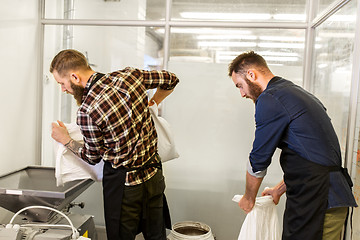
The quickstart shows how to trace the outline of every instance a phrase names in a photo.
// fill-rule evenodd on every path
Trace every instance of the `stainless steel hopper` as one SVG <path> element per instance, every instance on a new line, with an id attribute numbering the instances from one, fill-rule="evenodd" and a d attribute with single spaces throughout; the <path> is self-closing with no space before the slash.
<path id="1" fill-rule="evenodd" d="M 36 205 L 51 207 L 61 211 L 64 208 L 73 200 L 91 185 L 94 181 L 90 179 L 78 180 L 66 183 L 61 187 L 56 187 L 55 169 L 50 167 L 30 166 L 23 169 L 18 170 L 2 176 L 0 176 L 0 206 L 15 213 L 25 207 Z M 43 209 L 30 209 L 21 213 L 29 221 L 47 222 L 55 213 L 49 210 Z"/>

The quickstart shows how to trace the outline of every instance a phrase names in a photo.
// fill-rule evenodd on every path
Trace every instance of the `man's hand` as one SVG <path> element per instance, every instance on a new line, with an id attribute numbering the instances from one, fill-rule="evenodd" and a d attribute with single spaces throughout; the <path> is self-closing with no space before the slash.
<path id="1" fill-rule="evenodd" d="M 52 132 L 51 134 L 52 138 L 58 142 L 63 144 L 64 145 L 70 141 L 71 139 L 71 138 L 68 132 L 66 127 L 63 122 L 59 121 L 56 122 L 58 123 L 52 123 Z"/>
<path id="2" fill-rule="evenodd" d="M 266 189 L 262 192 L 262 196 L 271 195 L 273 199 L 273 202 L 277 205 L 279 202 L 280 198 L 286 191 L 286 186 L 283 180 L 282 180 L 279 184 L 272 188 L 268 188 Z"/>
<path id="3" fill-rule="evenodd" d="M 258 191 L 259 188 L 263 179 L 264 178 L 257 178 L 248 173 L 247 171 L 246 176 L 246 187 L 244 196 L 242 198 L 239 203 L 240 208 L 246 212 L 247 213 L 249 213 L 252 209 L 254 207 L 256 198 Z"/>
<path id="4" fill-rule="evenodd" d="M 153 96 L 149 101 L 148 103 L 150 107 L 151 106 L 155 103 L 154 102 L 158 105 L 170 94 L 173 92 L 173 88 L 172 90 L 165 90 L 158 88 Z"/>
<path id="5" fill-rule="evenodd" d="M 150 101 L 148 103 L 149 106 L 151 106 L 155 104 L 159 105 L 155 102 L 156 101 L 152 99 L 154 98 L 150 99 Z"/>
<path id="6" fill-rule="evenodd" d="M 245 195 L 244 195 L 239 202 L 239 207 L 244 211 L 246 212 L 244 213 L 249 213 L 253 208 L 255 204 L 255 200 L 257 199 L 249 197 Z"/>

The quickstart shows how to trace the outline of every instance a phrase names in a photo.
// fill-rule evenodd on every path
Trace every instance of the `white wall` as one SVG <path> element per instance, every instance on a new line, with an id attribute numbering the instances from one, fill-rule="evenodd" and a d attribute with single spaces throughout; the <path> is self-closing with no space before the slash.
<path id="1" fill-rule="evenodd" d="M 0 139 L 0 148 L 1 162 L 0 175 L 4 174 L 14 170 L 38 163 L 39 159 L 35 159 L 36 151 L 38 147 L 36 140 L 37 132 L 37 121 L 38 73 L 38 36 L 39 32 L 38 23 L 38 0 L 2 0 L 0 11 L 0 71 L 1 73 L 0 82 L 2 89 L 0 96 L 0 107 L 1 111 L 0 124 L 1 128 Z M 0 208 L 0 224 L 3 216 L 3 209 Z"/>

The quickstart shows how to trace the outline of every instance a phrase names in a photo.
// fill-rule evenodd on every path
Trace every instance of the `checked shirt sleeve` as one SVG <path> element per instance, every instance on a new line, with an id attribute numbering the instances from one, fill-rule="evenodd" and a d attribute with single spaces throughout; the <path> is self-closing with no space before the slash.
<path id="1" fill-rule="evenodd" d="M 151 71 L 141 70 L 136 69 L 142 73 L 145 86 L 148 89 L 158 88 L 165 90 L 170 90 L 174 89 L 177 84 L 178 84 L 179 80 L 175 74 L 164 70 L 160 71 L 156 70 Z"/>
<path id="2" fill-rule="evenodd" d="M 93 121 L 89 115 L 79 111 L 77 120 L 84 138 L 84 147 L 79 149 L 80 155 L 83 160 L 93 165 L 99 163 L 102 159 L 101 155 L 104 151 L 103 146 L 103 137 L 102 133 L 98 127 Z"/>

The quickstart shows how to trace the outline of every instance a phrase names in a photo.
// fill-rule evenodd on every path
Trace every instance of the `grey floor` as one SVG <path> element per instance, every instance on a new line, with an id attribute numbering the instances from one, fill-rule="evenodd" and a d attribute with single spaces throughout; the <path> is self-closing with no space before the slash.
<path id="1" fill-rule="evenodd" d="M 106 236 L 106 232 L 104 227 L 96 227 L 97 230 L 98 240 L 107 240 Z M 142 234 L 139 234 L 136 238 L 135 240 L 144 240 L 144 238 Z"/>

